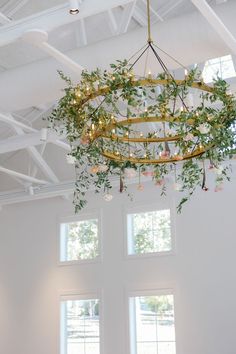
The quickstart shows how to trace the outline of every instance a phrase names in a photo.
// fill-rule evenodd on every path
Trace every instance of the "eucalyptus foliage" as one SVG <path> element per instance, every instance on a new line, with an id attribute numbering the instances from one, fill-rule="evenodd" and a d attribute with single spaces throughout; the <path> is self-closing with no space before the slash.
<path id="1" fill-rule="evenodd" d="M 185 194 L 178 207 L 178 211 L 199 186 L 206 191 L 206 168 L 205 161 L 216 173 L 216 185 L 220 186 L 224 179 L 228 179 L 228 169 L 221 163 L 233 157 L 235 146 L 235 132 L 233 128 L 235 122 L 236 106 L 234 96 L 228 93 L 229 89 L 227 83 L 218 77 L 208 91 L 196 70 L 190 71 L 183 81 L 179 82 L 170 75 L 166 74 L 161 74 L 155 77 L 141 78 L 135 77 L 127 61 L 119 61 L 115 64 L 111 64 L 111 72 L 96 70 L 91 72 L 83 71 L 80 83 L 75 85 L 60 72 L 61 77 L 66 81 L 67 86 L 61 99 L 49 119 L 51 127 L 61 133 L 65 133 L 72 149 L 69 158 L 70 162 L 75 164 L 76 176 L 74 203 L 77 211 L 83 208 L 86 204 L 86 194 L 90 189 L 107 194 L 112 188 L 112 179 L 118 177 L 120 181 L 120 192 L 127 191 L 127 180 L 130 176 L 128 172 L 136 171 L 139 178 L 139 187 L 144 174 L 151 176 L 154 182 L 162 187 L 162 193 L 165 194 L 166 180 L 171 175 L 178 190 Z M 121 125 L 120 120 L 130 119 L 139 117 L 147 123 L 154 117 L 171 117 L 167 121 L 159 124 L 156 131 L 149 131 L 145 137 L 149 138 L 160 136 L 180 136 L 175 142 L 149 143 L 133 143 L 121 141 L 119 137 L 130 136 L 136 137 L 140 132 L 131 124 Z M 188 107 L 187 101 L 189 93 L 194 87 L 199 92 L 197 103 L 194 107 Z M 197 150 L 201 151 L 198 156 L 185 160 L 184 156 Z M 107 158 L 105 151 L 117 156 L 116 160 Z M 173 158 L 169 164 L 164 161 L 166 157 Z M 154 164 L 147 161 L 161 159 L 158 163 Z M 162 80 L 160 84 L 158 90 L 155 80 Z M 133 162 L 131 156 L 137 158 L 139 162 Z M 110 126 L 116 127 L 112 131 L 106 128 Z M 146 83 L 142 85 L 144 78 Z M 119 160 L 119 156 L 125 157 Z"/>

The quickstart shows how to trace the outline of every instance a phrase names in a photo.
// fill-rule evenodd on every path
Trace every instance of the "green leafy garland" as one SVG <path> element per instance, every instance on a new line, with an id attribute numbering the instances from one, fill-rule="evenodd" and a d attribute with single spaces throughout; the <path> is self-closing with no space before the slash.
<path id="1" fill-rule="evenodd" d="M 86 192 L 94 188 L 96 193 L 103 192 L 105 200 L 111 200 L 112 177 L 120 178 L 120 192 L 127 191 L 127 180 L 137 175 L 139 179 L 138 190 L 142 190 L 141 176 L 151 176 L 154 182 L 162 188 L 162 194 L 165 194 L 166 185 L 165 181 L 171 174 L 174 179 L 174 188 L 185 193 L 178 207 L 179 213 L 183 205 L 194 192 L 197 186 L 201 186 L 203 190 L 207 190 L 205 161 L 209 161 L 209 167 L 216 172 L 216 189 L 220 191 L 223 179 L 228 179 L 228 168 L 221 164 L 233 156 L 235 151 L 235 132 L 233 128 L 236 114 L 236 103 L 233 95 L 228 94 L 228 84 L 220 78 L 214 81 L 210 91 L 200 91 L 197 108 L 180 108 L 177 104 L 179 96 L 184 103 L 194 83 L 204 87 L 198 72 L 194 70 L 190 71 L 180 85 L 171 77 L 166 74 L 159 75 L 154 79 L 167 81 L 165 85 L 161 85 L 161 92 L 158 91 L 152 81 L 154 77 L 149 77 L 150 84 L 145 86 L 139 85 L 144 78 L 135 78 L 126 61 L 119 61 L 111 66 L 111 72 L 96 70 L 91 72 L 83 71 L 80 83 L 74 87 L 71 81 L 60 72 L 62 79 L 66 81 L 65 94 L 49 118 L 50 126 L 60 133 L 66 131 L 67 138 L 71 145 L 72 151 L 67 157 L 69 163 L 75 164 L 76 176 L 74 203 L 77 211 L 83 208 L 86 204 Z M 113 136 L 114 132 L 109 132 L 110 139 L 99 134 L 94 140 L 97 131 L 107 133 L 106 127 L 115 123 L 115 137 L 134 136 L 138 133 L 132 126 L 119 124 L 117 117 L 125 119 L 138 116 L 147 120 L 154 116 L 166 116 L 174 118 L 157 131 L 148 133 L 147 137 L 151 138 L 164 133 L 168 136 L 176 135 L 180 137 L 171 148 L 167 142 L 154 145 L 149 143 L 135 144 L 121 141 Z M 174 152 L 176 156 L 175 161 L 168 164 L 163 162 L 155 164 L 142 163 L 143 155 L 147 159 L 155 159 L 159 157 L 173 156 Z M 201 154 L 194 158 L 182 161 L 177 168 L 177 160 L 181 161 L 183 156 L 189 151 L 193 151 L 198 146 L 203 149 Z M 117 155 L 128 156 L 124 161 L 115 160 L 104 157 L 105 150 Z M 133 163 L 130 155 L 140 159 L 140 163 Z M 121 107 L 125 102 L 125 108 Z"/>

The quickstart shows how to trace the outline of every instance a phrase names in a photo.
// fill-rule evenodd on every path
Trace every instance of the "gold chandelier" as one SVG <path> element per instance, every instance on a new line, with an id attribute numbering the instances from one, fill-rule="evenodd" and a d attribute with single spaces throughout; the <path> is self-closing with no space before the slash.
<path id="1" fill-rule="evenodd" d="M 61 122 L 64 126 L 72 150 L 67 162 L 75 164 L 77 174 L 76 181 L 75 206 L 80 209 L 86 204 L 85 193 L 93 186 L 97 192 L 109 193 L 112 188 L 111 177 L 120 176 L 120 192 L 127 189 L 126 179 L 139 175 L 139 187 L 143 176 L 151 176 L 156 184 L 165 187 L 165 178 L 170 175 L 178 189 L 191 195 L 198 185 L 206 192 L 206 160 L 216 173 L 216 185 L 219 187 L 227 176 L 227 169 L 222 164 L 224 160 L 233 156 L 235 147 L 235 136 L 232 126 L 235 122 L 236 108 L 234 96 L 228 92 L 228 84 L 218 77 L 211 86 L 205 84 L 197 68 L 190 70 L 160 48 L 152 41 L 151 34 L 150 0 L 147 0 L 148 34 L 147 44 L 132 56 L 130 60 L 119 61 L 111 66 L 111 71 L 96 70 L 91 72 L 83 71 L 79 85 L 75 85 L 61 73 L 62 78 L 67 82 L 68 86 L 65 90 L 65 95 L 49 119 L 56 130 L 61 129 Z M 184 78 L 176 79 L 157 52 L 161 52 L 176 63 L 184 70 Z M 155 57 L 157 71 L 161 68 L 161 74 L 152 74 L 147 68 L 150 53 Z M 141 63 L 144 59 L 144 76 L 136 76 L 134 72 L 137 63 Z M 182 167 L 177 170 L 176 166 L 179 161 Z M 186 195 L 182 202 L 187 200 Z"/>

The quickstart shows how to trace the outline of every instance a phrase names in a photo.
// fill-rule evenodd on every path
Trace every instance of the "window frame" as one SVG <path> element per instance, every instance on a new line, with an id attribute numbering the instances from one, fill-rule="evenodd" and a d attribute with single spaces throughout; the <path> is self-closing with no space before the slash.
<path id="1" fill-rule="evenodd" d="M 234 63 L 233 58 L 231 54 L 227 54 L 220 57 L 208 59 L 204 64 L 203 71 L 203 77 L 205 81 L 207 84 L 211 84 L 217 76 L 218 75 L 214 75 L 213 72 L 208 76 L 211 76 L 211 80 L 209 81 L 204 78 L 204 70 L 210 69 L 213 71 L 212 67 L 216 65 L 220 66 L 219 67 L 220 74 L 219 76 L 221 79 L 226 81 L 234 79 L 236 76 L 236 68 Z M 227 62 L 231 62 L 233 65 L 234 71 L 234 75 L 229 77 L 223 77 L 222 72 L 222 65 Z M 218 60 L 214 63 L 210 63 L 215 60 Z M 229 57 L 229 59 L 224 59 L 227 57 Z"/>
<path id="2" fill-rule="evenodd" d="M 124 222 L 123 223 L 125 228 L 124 233 L 124 255 L 125 259 L 137 259 L 159 257 L 168 256 L 172 256 L 176 254 L 176 208 L 174 199 L 169 199 L 162 202 L 156 203 L 153 202 L 149 203 L 143 203 L 137 204 L 134 206 L 126 207 L 123 213 L 123 218 Z M 128 228 L 128 216 L 131 214 L 166 210 L 170 210 L 170 214 L 171 244 L 171 250 L 167 251 L 150 252 L 144 253 L 139 253 L 129 254 L 129 243 L 131 242 L 129 238 L 130 234 Z"/>
<path id="3" fill-rule="evenodd" d="M 131 299 L 138 297 L 152 296 L 171 295 L 173 296 L 174 314 L 175 336 L 175 341 L 176 353 L 178 352 L 177 341 L 177 327 L 176 312 L 177 314 L 176 307 L 176 293 L 175 289 L 171 286 L 172 287 L 166 286 L 168 287 L 159 287 L 153 286 L 153 287 L 142 289 L 140 288 L 137 290 L 130 289 L 126 291 L 126 297 L 127 319 L 127 323 L 128 335 L 127 348 L 129 353 L 132 354 L 137 354 L 136 325 L 136 323 L 131 323 L 132 315 L 133 317 L 131 306 Z"/>
<path id="4" fill-rule="evenodd" d="M 94 300 L 99 300 L 99 354 L 104 354 L 104 311 L 103 294 L 103 290 L 79 291 L 81 290 L 69 290 L 71 291 L 60 292 L 59 295 L 59 352 L 61 354 L 67 354 L 67 350 L 65 350 L 65 346 L 67 342 L 65 339 L 66 338 L 65 333 L 65 318 L 62 318 L 62 314 L 63 310 L 62 303 L 67 301 Z"/>
<path id="5" fill-rule="evenodd" d="M 79 213 L 78 215 L 68 216 L 62 216 L 58 218 L 58 220 L 57 225 L 58 223 L 57 232 L 57 262 L 59 266 L 69 266 L 87 264 L 93 263 L 91 264 L 101 263 L 102 259 L 102 210 L 91 210 L 91 211 Z M 62 261 L 62 252 L 63 254 L 62 245 L 62 241 L 61 228 L 62 224 L 77 222 L 89 220 L 93 220 L 91 219 L 97 219 L 98 221 L 98 256 L 95 258 L 89 259 L 67 260 Z"/>

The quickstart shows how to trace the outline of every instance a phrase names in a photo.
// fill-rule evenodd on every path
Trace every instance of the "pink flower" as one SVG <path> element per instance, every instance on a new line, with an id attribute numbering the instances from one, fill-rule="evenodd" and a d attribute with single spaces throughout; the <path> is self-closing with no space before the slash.
<path id="1" fill-rule="evenodd" d="M 143 171 L 142 174 L 146 177 L 153 177 L 154 176 L 154 172 L 152 171 Z"/>
<path id="2" fill-rule="evenodd" d="M 175 191 L 181 191 L 182 187 L 183 186 L 179 183 L 174 183 L 174 185 L 173 186 Z"/>
<path id="3" fill-rule="evenodd" d="M 103 198 L 106 202 L 110 202 L 113 198 L 113 195 L 109 193 L 106 193 L 103 197 Z"/>
<path id="4" fill-rule="evenodd" d="M 188 142 L 189 141 L 193 141 L 194 139 L 194 135 L 192 133 L 188 133 L 184 138 L 184 141 Z"/>
<path id="5" fill-rule="evenodd" d="M 215 191 L 215 192 L 219 192 L 223 190 L 223 185 L 222 184 L 218 184 L 217 186 L 216 184 Z"/>
<path id="6" fill-rule="evenodd" d="M 168 151 L 164 151 L 160 152 L 159 156 L 160 154 L 160 158 L 164 158 L 162 159 L 167 158 L 170 156 L 170 152 Z"/>
<path id="7" fill-rule="evenodd" d="M 90 173 L 95 174 L 99 172 L 99 166 L 92 166 L 90 170 Z"/>
<path id="8" fill-rule="evenodd" d="M 142 184 L 138 184 L 137 189 L 139 191 L 143 191 L 144 189 L 144 185 Z"/>
<path id="9" fill-rule="evenodd" d="M 209 124 L 205 123 L 201 124 L 200 124 L 197 129 L 198 129 L 198 131 L 202 134 L 208 134 L 210 132 L 211 126 Z"/>
<path id="10" fill-rule="evenodd" d="M 84 145 L 89 144 L 90 140 L 88 136 L 82 136 L 80 140 L 81 144 Z"/>
<path id="11" fill-rule="evenodd" d="M 175 159 L 178 161 L 179 161 L 183 160 L 183 156 L 179 155 L 175 155 Z"/>
<path id="12" fill-rule="evenodd" d="M 155 184 L 158 186 L 163 186 L 165 184 L 165 180 L 164 179 L 161 179 L 157 180 Z"/>
<path id="13" fill-rule="evenodd" d="M 131 179 L 131 178 L 135 178 L 137 174 L 135 169 L 133 168 L 127 168 L 123 171 L 125 172 L 125 177 Z"/>
<path id="14" fill-rule="evenodd" d="M 76 157 L 72 156 L 74 155 L 68 154 L 66 156 L 67 163 L 72 165 L 76 163 Z"/>
<path id="15" fill-rule="evenodd" d="M 104 164 L 100 165 L 98 167 L 98 172 L 106 172 L 108 170 L 108 166 Z"/>

